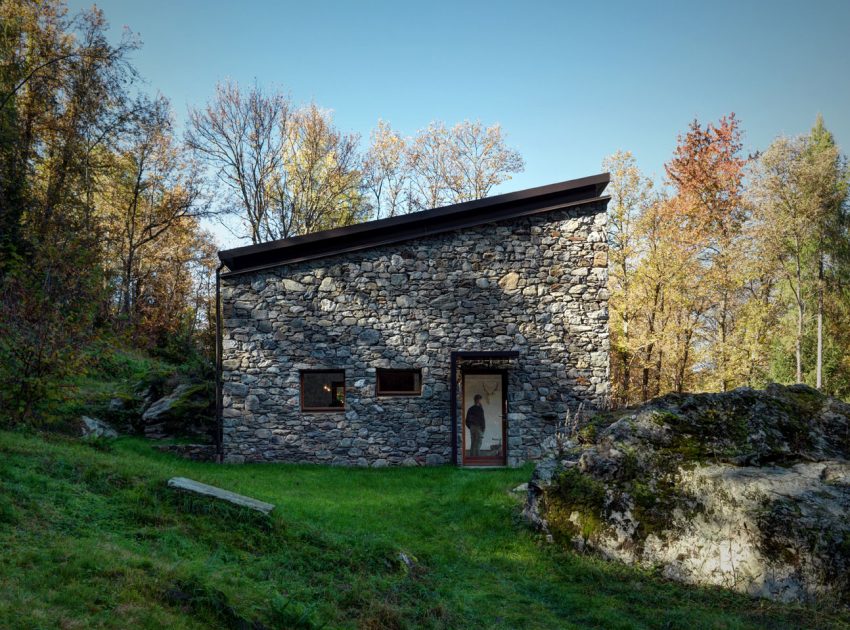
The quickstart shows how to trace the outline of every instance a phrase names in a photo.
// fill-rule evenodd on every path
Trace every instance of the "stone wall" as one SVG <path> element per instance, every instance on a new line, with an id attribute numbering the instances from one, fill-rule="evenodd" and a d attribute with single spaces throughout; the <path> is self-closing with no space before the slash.
<path id="1" fill-rule="evenodd" d="M 605 403 L 608 394 L 607 253 L 605 201 L 501 222 L 362 251 L 222 278 L 223 336 L 223 439 L 225 461 L 288 461 L 380 466 L 448 463 L 451 456 L 450 387 L 450 353 L 457 350 L 520 351 L 509 372 L 508 463 L 513 466 L 542 456 L 563 413 L 583 402 L 591 408 Z M 300 411 L 300 369 L 344 369 L 346 374 L 346 409 L 338 412 L 309 413 Z M 376 397 L 375 370 L 379 368 L 422 368 L 421 397 Z"/>

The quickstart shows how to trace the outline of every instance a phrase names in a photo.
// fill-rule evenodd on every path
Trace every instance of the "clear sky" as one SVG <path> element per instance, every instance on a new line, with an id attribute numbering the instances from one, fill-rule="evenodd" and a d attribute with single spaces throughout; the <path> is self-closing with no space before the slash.
<path id="1" fill-rule="evenodd" d="M 125 25 L 140 36 L 144 46 L 132 57 L 151 88 L 168 96 L 181 123 L 189 106 L 204 104 L 218 80 L 228 78 L 284 88 L 297 103 L 312 100 L 333 111 L 339 128 L 360 133 L 365 141 L 379 117 L 409 135 L 433 120 L 499 122 L 526 161 L 526 171 L 500 187 L 503 192 L 599 173 L 603 157 L 621 148 L 633 151 L 645 173 L 659 177 L 680 133 L 694 117 L 706 123 L 734 110 L 743 125 L 747 152 L 765 148 L 776 135 L 806 133 L 819 111 L 847 154 L 850 145 L 850 0 L 769 1 L 577 2 L 415 2 L 319 1 L 105 0 L 99 2 L 117 35 Z M 70 0 L 72 11 L 92 3 Z M 224 245 L 238 244 L 219 232 Z"/>

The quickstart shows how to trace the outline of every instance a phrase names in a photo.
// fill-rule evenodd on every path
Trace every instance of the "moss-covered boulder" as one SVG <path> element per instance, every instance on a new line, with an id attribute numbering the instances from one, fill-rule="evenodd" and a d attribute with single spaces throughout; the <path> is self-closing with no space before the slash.
<path id="1" fill-rule="evenodd" d="M 602 414 L 582 423 L 559 456 L 538 466 L 530 483 L 525 515 L 556 542 L 601 554 L 608 558 L 659 570 L 665 576 L 685 582 L 717 585 L 752 594 L 787 601 L 833 598 L 850 605 L 850 405 L 824 396 L 809 387 L 770 385 L 764 392 L 745 388 L 722 394 L 668 395 L 641 407 Z"/>
<path id="2" fill-rule="evenodd" d="M 178 382 L 173 387 L 160 390 L 158 397 L 147 405 L 141 416 L 141 422 L 145 436 L 154 439 L 169 437 L 192 436 L 210 437 L 213 433 L 215 413 L 215 391 L 213 383 L 204 381 Z"/>

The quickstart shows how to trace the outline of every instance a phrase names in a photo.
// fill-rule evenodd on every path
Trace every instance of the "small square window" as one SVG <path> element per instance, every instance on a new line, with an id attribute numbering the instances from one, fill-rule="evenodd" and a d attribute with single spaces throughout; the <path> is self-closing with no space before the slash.
<path id="1" fill-rule="evenodd" d="M 417 396 L 421 395 L 421 370 L 417 369 L 377 369 L 376 374 L 377 379 L 376 384 L 376 395 L 382 395 L 413 396 Z"/>
<path id="2" fill-rule="evenodd" d="M 312 370 L 301 372 L 301 409 L 307 411 L 342 411 L 345 406 L 345 372 L 341 370 Z"/>

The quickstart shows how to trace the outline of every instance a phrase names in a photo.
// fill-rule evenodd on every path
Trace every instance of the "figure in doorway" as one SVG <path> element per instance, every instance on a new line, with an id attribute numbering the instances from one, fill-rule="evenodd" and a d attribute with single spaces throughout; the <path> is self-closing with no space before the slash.
<path id="1" fill-rule="evenodd" d="M 470 406 L 466 414 L 465 423 L 470 432 L 471 437 L 470 454 L 473 457 L 479 456 L 482 441 L 485 429 L 485 421 L 484 410 L 481 402 L 483 398 L 481 394 L 474 395 L 474 404 Z"/>

